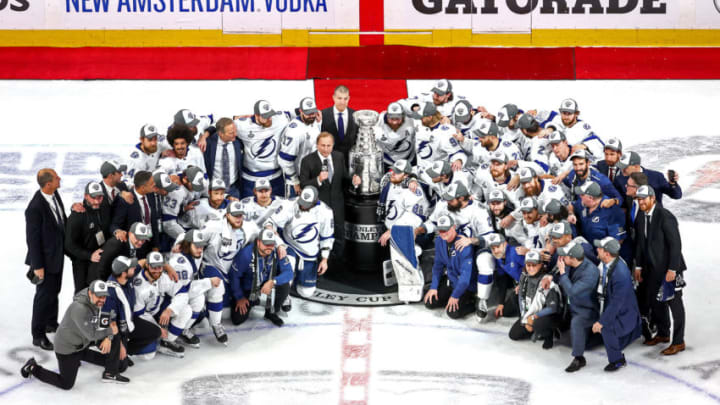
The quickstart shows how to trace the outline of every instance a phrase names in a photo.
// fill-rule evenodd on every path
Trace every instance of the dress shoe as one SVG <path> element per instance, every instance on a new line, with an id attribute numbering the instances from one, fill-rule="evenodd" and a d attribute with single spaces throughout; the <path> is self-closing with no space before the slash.
<path id="1" fill-rule="evenodd" d="M 655 337 L 649 340 L 644 341 L 643 344 L 647 346 L 654 346 L 660 343 L 666 343 L 670 342 L 670 338 L 669 337 L 661 336 L 655 336 Z"/>
<path id="2" fill-rule="evenodd" d="M 277 314 L 266 311 L 264 317 L 264 318 L 269 320 L 275 325 L 279 327 L 281 327 L 284 323 L 284 322 Z"/>
<path id="3" fill-rule="evenodd" d="M 577 371 L 586 365 L 586 359 L 582 356 L 577 356 L 579 357 L 575 357 L 568 367 L 564 370 L 569 373 Z"/>
<path id="4" fill-rule="evenodd" d="M 665 349 L 661 352 L 664 355 L 674 355 L 680 352 L 685 350 L 685 343 L 681 343 L 679 344 L 674 344 Z"/>
<path id="5" fill-rule="evenodd" d="M 621 368 L 626 366 L 627 364 L 626 360 L 625 360 L 624 356 L 618 361 L 612 362 L 607 365 L 604 369 L 604 371 L 608 372 L 612 372 L 616 371 Z"/>
<path id="6" fill-rule="evenodd" d="M 34 338 L 33 341 L 33 345 L 36 346 L 40 347 L 41 349 L 49 351 L 53 351 L 54 347 L 52 343 L 50 342 L 46 336 L 44 336 L 40 338 Z"/>
<path id="7" fill-rule="evenodd" d="M 31 358 L 27 360 L 27 361 L 23 366 L 20 371 L 21 374 L 23 378 L 29 378 L 33 370 L 37 365 L 37 364 L 34 358 Z"/>

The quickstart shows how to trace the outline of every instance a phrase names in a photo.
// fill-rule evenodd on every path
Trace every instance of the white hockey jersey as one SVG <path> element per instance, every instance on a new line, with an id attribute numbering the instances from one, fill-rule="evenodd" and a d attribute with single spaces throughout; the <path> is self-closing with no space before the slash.
<path id="1" fill-rule="evenodd" d="M 189 191 L 186 187 L 182 186 L 174 191 L 169 193 L 162 198 L 162 209 L 163 231 L 173 239 L 177 238 L 179 234 L 183 233 L 193 227 L 191 212 L 183 212 L 184 207 L 193 201 L 200 200 L 203 195 L 199 192 Z"/>
<path id="2" fill-rule="evenodd" d="M 469 171 L 465 169 L 453 172 L 451 178 L 448 183 L 441 182 L 435 183 L 433 182 L 431 177 L 427 173 L 427 167 L 424 171 L 419 168 L 418 177 L 420 181 L 428 186 L 431 195 L 426 197 L 429 201 L 431 198 L 440 199 L 442 196 L 453 183 L 457 182 L 461 182 L 468 190 L 472 190 L 473 182 L 473 174 Z"/>
<path id="3" fill-rule="evenodd" d="M 435 231 L 438 218 L 444 214 L 450 216 L 455 223 L 458 234 L 471 238 L 478 237 L 494 232 L 486 208 L 476 201 L 471 199 L 466 207 L 454 212 L 448 209 L 446 200 L 438 203 L 427 221 L 425 221 L 424 226 L 428 233 Z"/>
<path id="4" fill-rule="evenodd" d="M 540 194 L 536 197 L 539 207 L 543 207 L 552 199 L 558 200 L 562 205 L 567 206 L 572 200 L 570 197 L 570 190 L 562 183 L 555 186 L 550 180 L 540 180 L 541 190 Z M 520 186 L 516 194 L 520 201 L 526 197 L 526 193 Z"/>
<path id="5" fill-rule="evenodd" d="M 295 117 L 285 128 L 281 136 L 281 141 L 278 158 L 278 162 L 284 175 L 285 179 L 288 184 L 299 184 L 300 163 L 303 158 L 317 149 L 317 136 L 320 134 L 321 124 L 315 121 L 309 125 L 305 124 L 300 117 Z"/>
<path id="6" fill-rule="evenodd" d="M 376 142 L 383 153 L 383 160 L 385 164 L 392 165 L 395 161 L 403 159 L 411 161 L 415 155 L 415 124 L 412 119 L 406 117 L 400 127 L 395 131 L 387 124 L 386 119 L 385 112 L 383 112 L 380 117 L 377 131 L 375 132 L 376 136 Z M 377 134 L 380 134 L 378 138 Z"/>
<path id="7" fill-rule="evenodd" d="M 121 179 L 129 186 L 132 186 L 135 173 L 139 171 L 153 171 L 158 167 L 158 163 L 163 152 L 171 148 L 167 141 L 165 135 L 157 135 L 157 151 L 151 154 L 146 154 L 140 147 L 140 143 L 136 144 L 133 148 L 125 162 L 127 166 L 126 172 Z"/>
<path id="8" fill-rule="evenodd" d="M 467 160 L 467 156 L 458 143 L 452 136 L 455 132 L 455 128 L 451 126 L 440 123 L 431 128 L 425 126 L 416 120 L 415 125 L 415 140 L 417 161 L 417 165 L 420 169 L 424 169 L 430 166 L 434 161 L 441 160 L 447 160 L 450 162 L 460 159 L 464 165 Z"/>
<path id="9" fill-rule="evenodd" d="M 478 167 L 485 163 L 490 163 L 490 155 L 495 151 L 500 151 L 504 153 L 508 160 L 518 160 L 522 161 L 522 154 L 516 145 L 509 141 L 500 140 L 495 150 L 491 151 L 486 148 L 477 140 L 466 139 L 462 146 L 465 151 L 470 153 L 471 157 L 469 163 L 471 167 Z"/>
<path id="10" fill-rule="evenodd" d="M 385 204 L 384 211 L 385 215 L 384 222 L 386 228 L 389 229 L 396 224 L 406 226 L 419 227 L 426 219 L 429 214 L 429 203 L 423 192 L 422 187 L 417 187 L 415 193 L 401 184 L 393 184 L 388 181 L 381 192 L 381 202 L 384 198 Z"/>
<path id="11" fill-rule="evenodd" d="M 287 210 L 291 210 L 293 202 L 284 198 L 272 196 L 270 204 L 265 207 L 258 204 L 255 197 L 247 197 L 241 200 L 242 207 L 245 213 L 245 220 L 255 222 L 261 229 L 269 221 L 273 222 L 276 215 L 280 215 Z"/>
<path id="12" fill-rule="evenodd" d="M 175 270 L 178 275 L 179 279 L 177 283 L 181 285 L 177 292 L 173 298 L 173 304 L 177 298 L 179 305 L 187 303 L 194 298 L 202 295 L 212 288 L 212 283 L 210 278 L 199 278 L 199 274 L 202 263 L 202 257 L 197 259 L 180 253 L 173 253 L 167 263 Z"/>
<path id="13" fill-rule="evenodd" d="M 596 135 L 589 124 L 579 119 L 576 122 L 572 127 L 566 127 L 563 123 L 560 114 L 557 114 L 548 125 L 564 132 L 569 145 L 573 146 L 577 144 L 584 144 L 592 154 L 595 161 L 604 158 L 604 143 L 600 137 Z"/>
<path id="14" fill-rule="evenodd" d="M 511 129 L 507 127 L 499 127 L 499 133 L 501 141 L 509 141 L 513 143 L 517 146 L 520 151 L 523 160 L 529 160 L 530 156 L 531 144 L 531 139 L 525 136 L 520 129 L 516 128 L 515 129 Z"/>
<path id="15" fill-rule="evenodd" d="M 186 156 L 182 159 L 175 157 L 164 157 L 159 160 L 158 165 L 169 175 L 179 175 L 189 166 L 195 166 L 200 168 L 204 172 L 206 172 L 205 163 L 203 154 L 199 148 L 193 145 L 189 145 Z"/>
<path id="16" fill-rule="evenodd" d="M 266 128 L 256 123 L 254 116 L 249 118 L 242 118 L 235 121 L 237 129 L 237 136 L 242 142 L 244 146 L 244 155 L 242 171 L 242 178 L 252 181 L 255 181 L 261 178 L 272 179 L 279 177 L 282 173 L 278 162 L 278 155 L 281 139 L 281 134 L 289 122 L 290 118 L 289 114 L 285 113 L 279 113 L 272 117 L 272 124 Z"/>
<path id="17" fill-rule="evenodd" d="M 175 314 L 180 313 L 180 305 L 187 305 L 187 297 L 181 297 L 175 300 L 175 297 L 188 291 L 181 292 L 183 284 L 172 281 L 167 274 L 163 272 L 161 276 L 155 281 L 151 281 L 144 269 L 140 274 L 134 277 L 133 281 L 136 297 L 136 301 L 134 311 L 134 316 L 140 316 L 146 313 L 152 316 L 158 314 L 165 299 L 171 299 L 169 307 Z"/>
<path id="18" fill-rule="evenodd" d="M 405 109 L 407 111 L 412 111 L 413 105 L 423 106 L 421 105 L 425 102 L 433 102 L 433 95 L 432 92 L 422 93 L 419 95 L 399 100 L 398 101 Z M 453 94 L 453 99 L 441 105 L 436 105 L 437 110 L 443 115 L 447 117 L 451 116 L 455 108 L 455 105 L 461 100 L 467 100 L 466 97 Z"/>
<path id="19" fill-rule="evenodd" d="M 260 233 L 260 229 L 253 221 L 243 221 L 243 225 L 237 229 L 233 229 L 225 217 L 219 220 L 208 221 L 201 231 L 210 237 L 209 242 L 203 253 L 203 262 L 207 265 L 214 267 L 227 275 L 237 252 L 255 240 Z"/>
<path id="20" fill-rule="evenodd" d="M 315 261 L 319 253 L 322 258 L 328 258 L 334 242 L 334 223 L 332 210 L 324 203 L 320 201 L 313 207 L 306 211 L 301 210 L 299 206 L 292 200 L 292 206 L 279 212 L 271 217 L 271 221 L 281 233 L 284 241 L 306 261 Z"/>

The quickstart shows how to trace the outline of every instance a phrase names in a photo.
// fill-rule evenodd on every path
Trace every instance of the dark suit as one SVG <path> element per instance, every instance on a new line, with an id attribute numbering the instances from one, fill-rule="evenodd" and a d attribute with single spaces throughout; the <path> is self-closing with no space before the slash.
<path id="1" fill-rule="evenodd" d="M 603 325 L 601 332 L 609 363 L 620 361 L 623 357 L 622 350 L 641 335 L 641 320 L 630 271 L 626 263 L 622 259 L 618 258 L 605 269 L 605 277 L 601 278 L 604 294 L 604 309 L 598 322 Z M 604 263 L 599 267 L 603 271 Z"/>
<path id="2" fill-rule="evenodd" d="M 645 301 L 640 303 L 641 309 L 643 304 L 650 307 L 652 313 L 652 317 L 658 325 L 658 335 L 664 337 L 670 337 L 670 322 L 668 310 L 668 305 L 672 311 L 675 331 L 672 344 L 679 344 L 684 342 L 684 324 L 685 318 L 682 297 L 682 291 L 676 291 L 675 298 L 667 302 L 661 302 L 657 300 L 658 291 L 662 286 L 668 270 L 675 270 L 678 277 L 682 277 L 686 265 L 683 258 L 681 240 L 677 220 L 670 211 L 656 204 L 649 223 L 646 236 L 645 229 L 647 218 L 644 212 L 639 213 L 635 223 L 636 244 L 635 255 L 636 267 L 641 267 L 643 281 L 638 288 L 644 291 Z"/>
<path id="3" fill-rule="evenodd" d="M 103 201 L 100 208 L 103 213 L 111 218 L 118 200 L 122 198 L 120 193 L 130 191 L 126 184 L 124 182 L 120 182 L 117 186 L 119 191 L 111 203 L 110 200 L 110 196 L 108 193 L 109 186 L 105 185 L 103 181 L 100 179 L 101 188 L 103 191 Z"/>
<path id="4" fill-rule="evenodd" d="M 679 184 L 670 184 L 664 175 L 660 172 L 642 167 L 643 173 L 648 177 L 648 183 L 655 191 L 657 203 L 662 206 L 662 194 L 666 194 L 673 199 L 678 199 L 682 198 L 682 190 Z M 613 183 L 624 197 L 626 194 L 626 186 L 628 177 L 621 174 L 615 177 L 615 179 Z"/>
<path id="5" fill-rule="evenodd" d="M 139 251 L 131 251 L 129 241 L 123 242 L 113 236 L 105 244 L 99 262 L 90 264 L 89 277 L 93 277 L 94 279 L 107 280 L 112 273 L 112 261 L 120 255 L 132 258 L 136 256 Z"/>
<path id="6" fill-rule="evenodd" d="M 605 160 L 600 160 L 595 163 L 595 166 L 599 172 L 609 178 L 610 167 Z M 614 178 L 615 178 L 619 176 L 622 176 L 622 170 L 616 166 L 615 167 L 615 175 L 614 177 L 611 181 L 614 181 Z M 624 195 L 624 191 L 620 191 L 622 195 L 623 193 Z"/>
<path id="7" fill-rule="evenodd" d="M 347 127 L 343 140 L 339 140 L 338 137 L 337 116 L 335 116 L 333 106 L 322 110 L 322 115 L 321 132 L 330 132 L 333 136 L 335 141 L 334 150 L 338 151 L 342 153 L 346 161 L 348 161 L 348 153 L 350 149 L 356 142 L 358 127 L 352 116 L 356 110 L 347 107 L 348 115 L 348 122 L 345 123 Z"/>
<path id="8" fill-rule="evenodd" d="M 314 152 L 304 157 L 301 162 L 300 174 L 299 175 L 301 187 L 305 187 L 311 185 L 319 189 L 319 199 L 324 202 L 333 210 L 334 218 L 335 239 L 333 253 L 337 256 L 342 256 L 344 249 L 345 240 L 344 231 L 344 192 L 349 182 L 350 176 L 343 155 L 339 152 L 333 150 L 331 156 L 333 168 L 333 174 L 332 179 L 327 179 L 319 186 L 317 180 L 322 168 L 322 162 L 318 152 Z"/>
<path id="9" fill-rule="evenodd" d="M 72 212 L 66 224 L 66 229 L 65 248 L 72 261 L 74 285 L 75 285 L 75 293 L 89 286 L 90 282 L 98 278 L 90 276 L 89 269 L 93 252 L 104 245 L 98 243 L 98 233 L 102 233 L 102 241 L 107 241 L 111 235 L 110 228 L 111 218 L 109 214 L 109 204 L 104 212 L 102 204 L 99 209 L 94 210 L 84 201 L 85 212 Z"/>
<path id="10" fill-rule="evenodd" d="M 25 263 L 30 266 L 30 270 L 44 269 L 44 281 L 36 287 L 36 291 L 33 302 L 32 329 L 33 338 L 37 339 L 45 336 L 46 326 L 58 326 L 58 295 L 61 289 L 64 260 L 64 247 L 65 231 L 63 226 L 58 223 L 50 205 L 41 194 L 39 189 L 30 201 L 25 212 L 26 224 L 26 239 L 28 250 Z M 54 195 L 59 207 L 60 213 L 63 218 L 63 223 L 67 222 L 63 204 L 59 194 L 55 191 Z"/>
<path id="11" fill-rule="evenodd" d="M 232 143 L 234 153 L 236 182 L 228 186 L 227 194 L 229 194 L 239 199 L 242 188 L 242 175 L 243 153 L 243 144 L 237 137 Z M 217 149 L 219 141 L 219 137 L 216 132 L 207 138 L 207 147 L 203 155 L 209 183 L 212 183 L 216 158 L 222 159 L 222 155 L 217 156 Z"/>
<path id="12" fill-rule="evenodd" d="M 142 222 L 142 203 L 136 194 L 132 205 L 121 199 L 118 200 L 115 209 L 110 230 L 114 234 L 117 229 L 128 231 L 131 225 L 136 222 Z M 152 232 L 152 239 L 148 240 L 138 251 L 137 256 L 140 259 L 145 258 L 148 253 L 155 247 L 160 247 L 160 235 L 162 231 L 162 217 L 161 208 L 158 195 L 154 193 L 148 193 L 146 196 L 150 212 L 151 219 L 150 221 Z"/>

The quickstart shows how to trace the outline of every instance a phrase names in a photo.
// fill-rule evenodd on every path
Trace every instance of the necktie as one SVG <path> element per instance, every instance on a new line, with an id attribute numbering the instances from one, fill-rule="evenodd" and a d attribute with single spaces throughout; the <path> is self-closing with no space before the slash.
<path id="1" fill-rule="evenodd" d="M 150 212 L 146 197 L 142 196 L 141 198 L 143 203 L 144 209 L 144 218 L 143 222 L 147 225 L 151 224 L 150 223 Z"/>
<path id="2" fill-rule="evenodd" d="M 229 153 L 227 148 L 229 143 L 222 144 L 223 149 L 222 154 L 222 178 L 225 183 L 226 187 L 230 187 L 230 166 Z"/>
<path id="3" fill-rule="evenodd" d="M 338 113 L 338 118 L 337 122 L 338 130 L 338 137 L 339 141 L 343 141 L 345 134 L 345 129 L 344 125 L 343 114 L 342 113 Z"/>
<path id="4" fill-rule="evenodd" d="M 110 202 L 112 203 L 116 197 L 117 193 L 116 189 L 114 187 L 111 192 L 111 200 Z"/>
<path id="5" fill-rule="evenodd" d="M 54 209 L 57 219 L 58 224 L 62 227 L 64 226 L 64 222 L 63 217 L 58 205 L 56 198 L 53 196 Z"/>
<path id="6" fill-rule="evenodd" d="M 331 183 L 332 183 L 333 171 L 333 169 L 328 159 L 325 159 L 323 163 L 324 166 L 327 167 L 328 173 L 328 182 Z"/>
<path id="7" fill-rule="evenodd" d="M 648 234 L 648 228 L 651 221 L 651 215 L 647 214 L 645 214 L 645 235 L 647 240 Z"/>
<path id="8" fill-rule="evenodd" d="M 614 167 L 610 167 L 609 170 L 609 179 L 611 182 L 613 181 L 615 176 L 615 172 L 616 168 Z"/>

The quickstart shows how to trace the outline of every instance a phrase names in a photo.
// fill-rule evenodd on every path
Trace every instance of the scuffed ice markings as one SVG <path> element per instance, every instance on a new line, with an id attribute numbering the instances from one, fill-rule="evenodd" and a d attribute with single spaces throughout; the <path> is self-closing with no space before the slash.
<path id="1" fill-rule="evenodd" d="M 720 194 L 720 136 L 694 136 L 655 141 L 623 148 L 627 151 L 634 151 L 640 154 L 643 167 L 661 171 L 666 177 L 667 169 L 675 169 L 680 177 L 680 182 L 683 187 L 683 197 L 679 200 L 674 200 L 664 195 L 662 203 L 680 219 L 698 222 L 720 222 L 720 198 L 708 198 L 706 193 L 705 198 L 701 196 L 709 190 Z"/>

